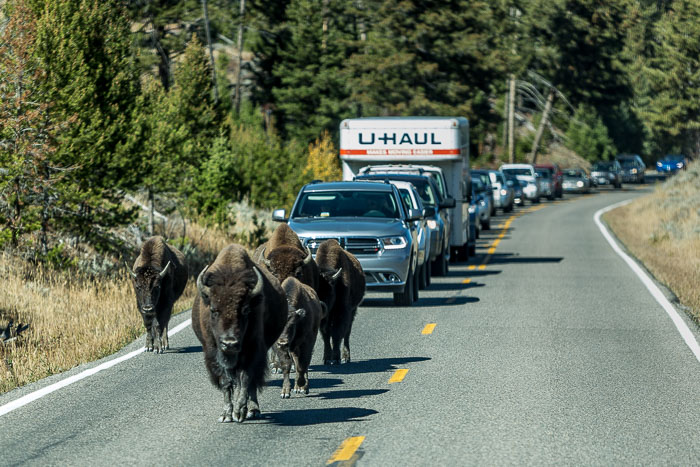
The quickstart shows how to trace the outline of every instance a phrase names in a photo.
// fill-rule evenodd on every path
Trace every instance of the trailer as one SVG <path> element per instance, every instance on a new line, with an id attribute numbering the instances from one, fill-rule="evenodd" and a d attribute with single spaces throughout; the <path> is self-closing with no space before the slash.
<path id="1" fill-rule="evenodd" d="M 455 199 L 455 206 L 448 210 L 451 225 L 450 238 L 451 249 L 462 259 L 466 259 L 468 253 L 470 173 L 469 158 L 469 124 L 467 119 L 462 117 L 374 117 L 349 119 L 343 120 L 340 125 L 340 155 L 344 180 L 352 180 L 362 167 L 369 165 L 383 165 L 390 164 L 434 166 L 441 169 L 449 196 Z"/>

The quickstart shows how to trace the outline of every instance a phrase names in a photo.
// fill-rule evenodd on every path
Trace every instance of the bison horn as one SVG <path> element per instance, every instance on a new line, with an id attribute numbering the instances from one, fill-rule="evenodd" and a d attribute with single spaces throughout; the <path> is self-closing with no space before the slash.
<path id="1" fill-rule="evenodd" d="M 337 272 L 334 273 L 331 278 L 333 281 L 337 280 L 340 276 L 342 272 L 342 267 L 338 269 Z"/>
<path id="2" fill-rule="evenodd" d="M 168 262 L 163 270 L 159 273 L 159 277 L 162 278 L 165 276 L 170 266 L 170 261 L 168 261 Z"/>
<path id="3" fill-rule="evenodd" d="M 307 255 L 305 258 L 303 262 L 304 265 L 309 264 L 312 260 L 313 259 L 311 251 L 308 246 L 306 247 Z"/>
<path id="4" fill-rule="evenodd" d="M 201 293 L 204 287 L 203 282 L 203 277 L 209 266 L 208 264 L 199 274 L 196 282 L 197 288 L 200 292 Z"/>
<path id="5" fill-rule="evenodd" d="M 255 296 L 260 294 L 262 292 L 263 286 L 263 279 L 261 274 L 256 267 L 253 267 L 254 270 L 257 278 L 256 284 L 251 292 L 251 296 Z"/>
<path id="6" fill-rule="evenodd" d="M 262 261 L 265 266 L 269 269 L 271 269 L 271 264 L 270 260 L 269 260 L 264 257 L 262 257 Z"/>
<path id="7" fill-rule="evenodd" d="M 137 276 L 137 274 L 133 272 L 133 270 L 129 267 L 128 262 L 127 264 L 125 260 L 125 265 L 127 270 L 133 278 L 136 278 Z"/>

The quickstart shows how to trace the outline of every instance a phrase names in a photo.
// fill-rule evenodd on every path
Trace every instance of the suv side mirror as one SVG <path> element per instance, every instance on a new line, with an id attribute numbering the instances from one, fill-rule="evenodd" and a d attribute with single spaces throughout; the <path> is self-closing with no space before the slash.
<path id="1" fill-rule="evenodd" d="M 457 205 L 455 199 L 450 197 L 451 198 L 447 198 L 438 204 L 440 209 L 447 208 L 453 208 Z"/>
<path id="2" fill-rule="evenodd" d="M 423 210 L 423 216 L 426 217 L 433 217 L 436 215 L 436 211 L 435 207 L 431 207 L 425 207 Z"/>
<path id="3" fill-rule="evenodd" d="M 275 211 L 274 209 L 272 216 L 272 220 L 276 222 L 285 222 L 289 219 L 286 216 L 286 210 L 284 209 L 276 209 Z"/>
<path id="4" fill-rule="evenodd" d="M 423 215 L 420 210 L 416 209 L 409 209 L 408 212 L 407 221 L 411 222 L 420 220 L 423 216 Z"/>

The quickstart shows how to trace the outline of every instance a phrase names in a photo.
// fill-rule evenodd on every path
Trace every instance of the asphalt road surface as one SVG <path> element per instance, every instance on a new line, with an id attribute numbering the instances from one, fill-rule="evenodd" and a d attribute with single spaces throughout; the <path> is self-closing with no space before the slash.
<path id="1" fill-rule="evenodd" d="M 209 383 L 200 346 L 189 326 L 171 338 L 172 349 L 162 356 L 142 353 L 0 416 L 0 465 L 318 465 L 331 464 L 384 465 L 561 464 L 664 464 L 697 465 L 700 461 L 700 365 L 664 311 L 621 258 L 613 252 L 592 219 L 599 208 L 643 194 L 646 190 L 608 191 L 529 207 L 492 220 L 493 229 L 479 239 L 478 256 L 463 264 L 451 264 L 449 277 L 436 279 L 413 308 L 393 307 L 390 295 L 369 294 L 355 319 L 351 343 L 352 363 L 334 367 L 321 366 L 321 347 L 317 345 L 310 374 L 311 394 L 280 400 L 281 376 L 273 375 L 260 400 L 263 418 L 241 424 L 218 424 L 224 397 Z M 0 396 L 0 406 L 96 366 L 104 361 L 86 365 Z M 122 356 L 143 346 L 143 338 L 116 355 Z M 190 317 L 181 313 L 170 327 Z M 697 327 L 689 324 L 697 340 Z"/>

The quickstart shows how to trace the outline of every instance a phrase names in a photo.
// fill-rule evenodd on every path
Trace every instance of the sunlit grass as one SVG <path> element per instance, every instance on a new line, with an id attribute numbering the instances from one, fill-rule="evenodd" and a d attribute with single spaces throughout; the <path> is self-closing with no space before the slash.
<path id="1" fill-rule="evenodd" d="M 604 219 L 629 250 L 650 270 L 653 275 L 675 293 L 683 305 L 690 308 L 694 319 L 700 323 L 700 238 L 700 163 L 695 162 L 686 170 L 674 176 L 655 189 L 654 193 L 640 198 L 625 206 L 616 209 L 606 214 Z"/>

